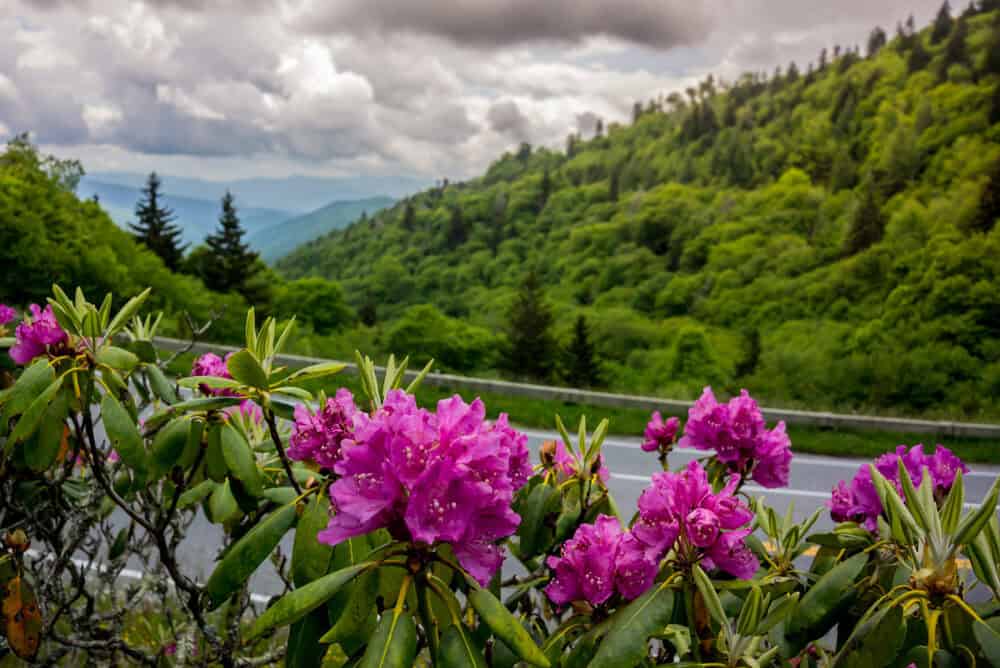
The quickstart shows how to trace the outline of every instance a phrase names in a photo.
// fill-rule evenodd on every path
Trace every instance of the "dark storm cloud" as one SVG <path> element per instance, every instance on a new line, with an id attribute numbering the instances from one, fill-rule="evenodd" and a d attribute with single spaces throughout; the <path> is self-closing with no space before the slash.
<path id="1" fill-rule="evenodd" d="M 536 41 L 580 42 L 586 38 L 599 35 L 617 38 L 629 42 L 664 48 L 699 42 L 708 34 L 711 23 L 702 3 L 683 0 L 461 0 L 340 0 L 318 4 L 301 15 L 298 25 L 314 32 L 337 32 L 412 33 L 438 36 L 458 44 L 479 47 L 497 47 Z"/>
<path id="2" fill-rule="evenodd" d="M 487 120 L 491 129 L 499 133 L 507 135 L 516 140 L 525 140 L 529 135 L 530 121 L 521 111 L 516 102 L 509 100 L 497 102 L 491 105 L 487 113 Z"/>

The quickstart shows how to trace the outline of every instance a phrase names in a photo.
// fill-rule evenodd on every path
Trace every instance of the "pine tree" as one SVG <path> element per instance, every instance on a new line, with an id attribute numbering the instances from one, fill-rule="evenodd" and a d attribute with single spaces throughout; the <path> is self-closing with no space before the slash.
<path id="1" fill-rule="evenodd" d="M 921 35 L 918 34 L 914 36 L 914 42 L 907 61 L 908 71 L 912 73 L 925 69 L 931 61 L 931 55 L 924 46 Z"/>
<path id="2" fill-rule="evenodd" d="M 508 333 L 509 346 L 504 355 L 504 365 L 512 374 L 543 380 L 549 377 L 553 368 L 556 351 L 556 346 L 551 333 L 553 317 L 549 307 L 545 300 L 544 292 L 536 274 L 532 271 L 526 275 L 508 315 L 509 328 Z"/>
<path id="3" fill-rule="evenodd" d="M 955 24 L 947 41 L 944 48 L 940 74 L 942 79 L 946 78 L 948 70 L 952 65 L 969 65 L 967 50 L 968 25 L 965 19 L 959 19 Z"/>
<path id="4" fill-rule="evenodd" d="M 992 26 L 991 36 L 987 44 L 985 58 L 983 64 L 983 70 L 984 74 L 1000 74 L 1000 12 L 998 12 L 994 18 Z"/>
<path id="5" fill-rule="evenodd" d="M 546 168 L 543 173 L 540 185 L 540 190 L 538 195 L 537 212 L 540 213 L 544 208 L 552 191 L 552 184 L 549 170 Z"/>
<path id="6" fill-rule="evenodd" d="M 571 386 L 586 388 L 595 387 L 601 385 L 601 375 L 599 366 L 595 358 L 595 350 L 590 338 L 589 328 L 584 316 L 580 315 L 575 322 L 573 336 L 568 349 L 567 361 L 566 380 Z"/>
<path id="7" fill-rule="evenodd" d="M 468 233 L 464 218 L 460 207 L 456 205 L 452 209 L 447 232 L 447 243 L 449 249 L 454 249 L 466 242 Z"/>
<path id="8" fill-rule="evenodd" d="M 186 246 L 179 244 L 182 233 L 181 227 L 172 223 L 175 219 L 173 211 L 161 203 L 160 180 L 156 173 L 152 172 L 148 177 L 146 185 L 142 190 L 142 196 L 135 209 L 136 223 L 130 223 L 129 227 L 135 234 L 135 238 L 159 256 L 170 270 L 176 271 L 180 266 Z"/>
<path id="9" fill-rule="evenodd" d="M 869 183 L 865 188 L 860 201 L 853 214 L 845 243 L 844 253 L 849 256 L 856 254 L 868 248 L 882 239 L 884 233 L 885 223 L 874 184 Z"/>
<path id="10" fill-rule="evenodd" d="M 221 212 L 217 231 L 205 239 L 208 250 L 207 262 L 203 265 L 202 278 L 208 288 L 222 293 L 235 291 L 245 295 L 251 278 L 259 272 L 258 253 L 251 251 L 249 246 L 242 241 L 246 231 L 242 228 L 232 194 L 228 190 L 221 201 Z"/>
<path id="11" fill-rule="evenodd" d="M 931 44 L 936 44 L 941 42 L 948 37 L 951 31 L 953 20 L 951 16 L 951 10 L 948 0 L 945 0 L 938 12 L 932 26 L 930 38 Z"/>
<path id="12" fill-rule="evenodd" d="M 613 202 L 617 202 L 619 197 L 620 177 L 621 167 L 616 165 L 612 170 L 609 179 L 609 199 Z"/>
<path id="13" fill-rule="evenodd" d="M 407 231 L 410 232 L 414 231 L 416 226 L 415 221 L 415 210 L 412 201 L 408 199 L 405 204 L 401 224 L 402 228 Z"/>
<path id="14" fill-rule="evenodd" d="M 975 214 L 968 226 L 970 231 L 988 233 L 992 230 L 1000 217 L 1000 160 L 997 160 L 994 164 L 982 192 L 979 205 Z"/>
<path id="15" fill-rule="evenodd" d="M 870 58 L 875 56 L 885 45 L 887 41 L 887 33 L 880 27 L 876 27 L 870 34 L 867 45 L 867 56 Z"/>

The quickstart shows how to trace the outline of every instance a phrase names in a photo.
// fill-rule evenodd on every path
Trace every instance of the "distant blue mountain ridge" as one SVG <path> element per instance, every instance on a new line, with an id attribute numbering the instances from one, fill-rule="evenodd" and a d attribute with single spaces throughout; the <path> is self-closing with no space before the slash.
<path id="1" fill-rule="evenodd" d="M 269 264 L 302 245 L 333 230 L 348 226 L 364 213 L 370 215 L 394 202 L 391 197 L 379 196 L 343 201 L 326 201 L 325 205 L 306 213 L 291 209 L 279 209 L 251 206 L 241 202 L 240 196 L 234 192 L 239 217 L 247 233 L 247 241 Z M 164 178 L 163 204 L 173 210 L 177 223 L 181 228 L 183 242 L 193 247 L 203 243 L 205 237 L 214 232 L 218 224 L 220 200 L 226 187 L 214 183 L 216 198 L 209 194 L 204 198 L 179 195 L 173 190 L 174 180 Z M 117 224 L 124 228 L 135 219 L 134 208 L 141 195 L 142 179 L 134 185 L 104 182 L 94 175 L 87 175 L 81 181 L 77 189 L 78 196 L 86 198 L 97 197 L 100 204 Z"/>

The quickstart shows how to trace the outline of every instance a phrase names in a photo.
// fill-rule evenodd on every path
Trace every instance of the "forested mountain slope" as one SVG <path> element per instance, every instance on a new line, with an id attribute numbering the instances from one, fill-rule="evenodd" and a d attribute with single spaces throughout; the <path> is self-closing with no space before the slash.
<path id="1" fill-rule="evenodd" d="M 876 30 L 866 51 L 833 49 L 808 67 L 791 65 L 769 77 L 751 73 L 730 84 L 708 79 L 695 88 L 636 107 L 634 122 L 586 140 L 570 136 L 565 153 L 523 146 L 516 154 L 503 155 L 481 178 L 427 190 L 372 218 L 302 247 L 278 264 L 288 277 L 320 276 L 340 281 L 354 306 L 367 311 L 389 349 L 410 340 L 393 336 L 418 322 L 434 322 L 459 352 L 452 367 L 492 369 L 504 344 L 508 310 L 526 271 L 537 272 L 554 310 L 556 336 L 566 342 L 578 314 L 586 315 L 608 387 L 618 390 L 692 396 L 706 383 L 734 389 L 745 383 L 768 401 L 796 405 L 982 418 L 1000 414 L 1000 230 L 1000 16 L 989 2 L 957 18 L 943 17 L 922 32 L 902 25 L 891 40 Z"/>

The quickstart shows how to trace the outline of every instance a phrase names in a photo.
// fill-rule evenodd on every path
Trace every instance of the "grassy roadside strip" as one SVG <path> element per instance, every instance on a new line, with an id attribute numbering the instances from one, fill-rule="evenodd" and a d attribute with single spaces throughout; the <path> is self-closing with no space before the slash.
<path id="1" fill-rule="evenodd" d="M 922 443 L 929 446 L 940 442 L 968 462 L 1000 464 L 1000 442 L 990 439 L 952 438 L 937 438 L 929 434 L 910 434 L 889 432 L 815 428 L 789 425 L 788 430 L 795 452 L 827 455 L 872 458 L 893 449 L 898 445 Z M 551 430 L 555 430 L 554 415 L 558 413 L 568 425 L 577 423 L 581 415 L 587 415 L 588 424 L 594 426 L 604 417 L 610 420 L 610 434 L 640 437 L 650 416 L 642 410 L 601 407 L 556 401 L 484 393 L 479 395 L 486 405 L 489 415 L 494 416 L 502 412 L 508 413 L 512 422 L 525 427 Z M 344 373 L 325 383 L 319 382 L 303 385 L 313 392 L 323 389 L 331 396 L 339 387 L 345 387 L 357 396 L 362 393 L 358 376 Z M 416 393 L 418 401 L 422 406 L 432 406 L 439 400 L 457 393 L 468 399 L 467 393 L 454 388 L 422 386 Z M 169 370 L 178 375 L 188 375 L 195 356 L 190 354 L 178 358 Z M 683 421 L 687 415 L 678 414 Z"/>

